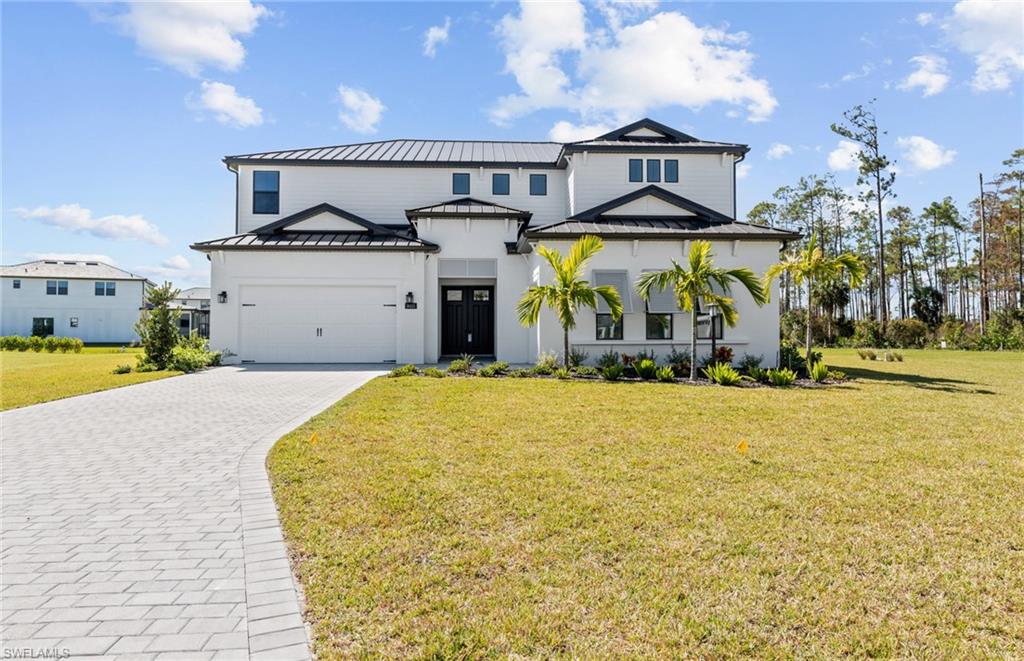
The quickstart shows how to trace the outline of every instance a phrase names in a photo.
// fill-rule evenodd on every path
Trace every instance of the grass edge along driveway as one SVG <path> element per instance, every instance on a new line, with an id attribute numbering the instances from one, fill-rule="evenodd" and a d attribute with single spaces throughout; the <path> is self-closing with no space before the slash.
<path id="1" fill-rule="evenodd" d="M 6 410 L 163 378 L 180 374 L 173 371 L 158 371 L 143 373 L 112 374 L 112 370 L 118 365 L 127 364 L 134 369 L 140 349 L 122 349 L 115 347 L 86 347 L 81 354 L 64 353 L 0 351 L 0 410 Z"/>
<path id="2" fill-rule="evenodd" d="M 860 378 L 829 389 L 774 390 L 504 379 L 377 379 L 279 441 L 268 461 L 283 526 L 306 595 L 308 620 L 319 659 L 359 656 L 412 657 L 808 657 L 863 656 L 1015 657 L 1024 655 L 1024 546 L 1019 498 L 1024 482 L 1019 436 L 1024 354 L 907 351 L 905 363 L 861 362 L 852 351 L 826 351 L 826 361 Z M 750 443 L 746 455 L 735 448 L 741 439 Z"/>

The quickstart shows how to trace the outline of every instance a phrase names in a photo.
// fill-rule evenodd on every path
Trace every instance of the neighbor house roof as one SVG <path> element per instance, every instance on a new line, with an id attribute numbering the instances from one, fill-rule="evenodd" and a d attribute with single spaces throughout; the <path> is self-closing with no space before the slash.
<path id="1" fill-rule="evenodd" d="M 209 287 L 193 287 L 181 291 L 177 297 L 178 299 L 189 300 L 196 300 L 209 299 L 211 290 Z"/>
<path id="2" fill-rule="evenodd" d="M 469 217 L 516 218 L 528 220 L 532 216 L 532 212 L 517 209 L 494 203 L 482 201 L 469 197 L 465 197 L 405 211 L 408 218 L 431 217 Z"/>
<path id="3" fill-rule="evenodd" d="M 228 164 L 284 165 L 298 163 L 306 165 L 350 165 L 404 167 L 425 166 L 456 167 L 509 167 L 552 168 L 564 166 L 566 154 L 584 151 L 627 151 L 640 152 L 659 151 L 725 153 L 744 154 L 750 149 L 744 144 L 704 141 L 646 118 L 589 140 L 567 143 L 551 142 L 396 139 L 363 143 L 259 152 L 226 156 L 223 161 Z"/>
<path id="4" fill-rule="evenodd" d="M 144 281 L 148 279 L 99 261 L 73 260 L 38 260 L 20 264 L 5 266 L 0 266 L 0 275 L 8 277 L 80 279 L 123 280 L 133 280 Z"/>

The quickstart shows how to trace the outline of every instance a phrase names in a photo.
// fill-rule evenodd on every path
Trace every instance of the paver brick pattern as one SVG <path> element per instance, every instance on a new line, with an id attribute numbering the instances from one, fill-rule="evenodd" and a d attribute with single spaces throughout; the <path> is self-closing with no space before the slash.
<path id="1" fill-rule="evenodd" d="M 12 410 L 0 415 L 2 442 L 2 535 L 0 539 L 0 644 L 4 654 L 66 650 L 71 658 L 310 659 L 307 636 L 265 470 L 266 453 L 278 437 L 383 371 L 378 367 L 268 366 L 255 368 L 228 367 Z"/>

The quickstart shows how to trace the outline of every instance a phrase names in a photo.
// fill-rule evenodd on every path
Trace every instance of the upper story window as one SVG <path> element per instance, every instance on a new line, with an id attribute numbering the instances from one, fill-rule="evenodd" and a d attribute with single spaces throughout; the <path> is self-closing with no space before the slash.
<path id="1" fill-rule="evenodd" d="M 661 182 L 661 161 L 657 159 L 647 159 L 647 182 Z"/>
<path id="2" fill-rule="evenodd" d="M 470 173 L 453 173 L 452 178 L 452 194 L 466 195 L 470 194 Z"/>
<path id="3" fill-rule="evenodd" d="M 21 280 L 19 279 L 14 279 L 13 282 L 13 288 L 16 289 L 20 289 L 21 287 Z"/>
<path id="4" fill-rule="evenodd" d="M 506 173 L 494 173 L 492 176 L 492 195 L 510 195 L 510 175 Z"/>
<path id="5" fill-rule="evenodd" d="M 68 280 L 47 280 L 46 285 L 46 295 L 68 295 Z"/>
<path id="6" fill-rule="evenodd" d="M 674 159 L 666 159 L 664 162 L 664 181 L 668 183 L 678 183 L 679 177 L 678 160 Z"/>
<path id="7" fill-rule="evenodd" d="M 116 282 L 110 281 L 97 281 L 95 284 L 95 296 L 116 296 Z"/>
<path id="8" fill-rule="evenodd" d="M 547 174 L 530 174 L 529 179 L 529 191 L 530 195 L 541 196 L 547 195 Z"/>
<path id="9" fill-rule="evenodd" d="M 253 171 L 253 214 L 279 214 L 279 171 Z"/>
<path id="10" fill-rule="evenodd" d="M 629 159 L 629 182 L 643 182 L 643 159 Z"/>

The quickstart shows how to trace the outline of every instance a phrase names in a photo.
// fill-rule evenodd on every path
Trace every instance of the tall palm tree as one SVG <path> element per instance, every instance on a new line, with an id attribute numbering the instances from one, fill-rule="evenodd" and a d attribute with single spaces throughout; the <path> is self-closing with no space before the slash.
<path id="1" fill-rule="evenodd" d="M 811 366 L 812 346 L 812 298 L 815 281 L 840 280 L 845 273 L 852 288 L 859 287 L 863 282 L 867 272 L 867 268 L 859 256 L 848 252 L 834 257 L 826 256 L 817 243 L 817 235 L 812 235 L 806 247 L 783 261 L 770 267 L 765 275 L 765 292 L 770 291 L 771 280 L 783 273 L 789 274 L 797 287 L 806 281 L 808 294 L 805 338 L 807 367 L 809 372 Z"/>
<path id="2" fill-rule="evenodd" d="M 695 380 L 697 373 L 697 313 L 700 301 L 717 306 L 725 323 L 731 327 L 735 326 L 739 317 L 731 293 L 732 284 L 738 283 L 744 286 L 758 305 L 763 305 L 770 299 L 761 282 L 749 268 L 724 269 L 715 267 L 710 242 L 699 240 L 692 242 L 687 269 L 672 260 L 672 268 L 643 274 L 636 283 L 638 293 L 644 301 L 649 300 L 652 289 L 660 291 L 672 288 L 678 308 L 691 312 L 691 360 L 690 381 Z"/>
<path id="3" fill-rule="evenodd" d="M 542 306 L 546 305 L 555 312 L 563 331 L 564 350 L 563 355 L 565 368 L 570 368 L 569 331 L 576 327 L 576 314 L 581 306 L 596 308 L 599 296 L 607 304 L 613 320 L 621 318 L 623 310 L 620 294 L 610 285 L 592 286 L 582 276 L 587 262 L 604 247 L 600 237 L 587 235 L 580 237 L 572 246 L 564 259 L 558 250 L 538 246 L 537 253 L 548 261 L 554 271 L 554 280 L 552 284 L 530 286 L 517 304 L 518 319 L 525 327 L 537 324 Z"/>

